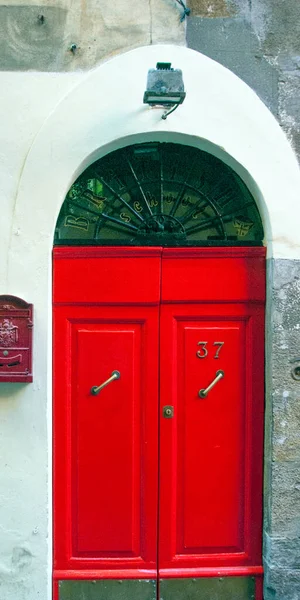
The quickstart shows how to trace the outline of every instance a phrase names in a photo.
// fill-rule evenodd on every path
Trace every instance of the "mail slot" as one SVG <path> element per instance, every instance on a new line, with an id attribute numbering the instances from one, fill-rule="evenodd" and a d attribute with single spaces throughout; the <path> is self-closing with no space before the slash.
<path id="1" fill-rule="evenodd" d="M 17 297 L 9 295 L 2 295 L 0 298 L 0 382 L 32 382 L 32 345 L 33 309 L 32 305 Z"/>

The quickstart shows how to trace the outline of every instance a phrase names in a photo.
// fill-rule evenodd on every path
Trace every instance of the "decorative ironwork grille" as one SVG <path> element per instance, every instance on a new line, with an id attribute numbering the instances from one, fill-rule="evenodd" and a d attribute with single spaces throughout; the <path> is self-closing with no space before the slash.
<path id="1" fill-rule="evenodd" d="M 192 246 L 261 245 L 263 238 L 263 229 L 261 219 L 253 197 L 239 176 L 229 167 L 212 155 L 189 146 L 170 143 L 144 143 L 123 148 L 109 154 L 91 165 L 72 186 L 62 206 L 58 219 L 55 236 L 55 245 L 137 245 Z"/>

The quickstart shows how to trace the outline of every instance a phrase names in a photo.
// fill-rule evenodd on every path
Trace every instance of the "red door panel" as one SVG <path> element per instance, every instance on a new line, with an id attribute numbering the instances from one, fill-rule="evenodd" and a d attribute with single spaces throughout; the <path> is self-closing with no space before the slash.
<path id="1" fill-rule="evenodd" d="M 211 302 L 243 302 L 256 301 L 265 302 L 265 248 L 251 248 L 238 247 L 234 248 L 195 248 L 163 249 L 162 289 L 161 296 L 162 302 L 188 302 L 192 301 Z"/>
<path id="2" fill-rule="evenodd" d="M 74 425 L 73 434 L 73 468 L 74 504 L 73 508 L 74 538 L 74 551 L 79 555 L 83 553 L 104 555 L 113 557 L 117 554 L 127 556 L 139 556 L 140 500 L 139 496 L 140 462 L 140 451 L 134 452 L 132 440 L 140 450 L 140 422 L 141 330 L 140 324 L 124 325 L 117 324 L 75 325 L 74 327 L 74 347 L 73 382 L 76 390 L 72 408 Z M 121 375 L 120 379 L 112 382 L 96 396 L 90 397 L 90 382 L 101 383 L 108 379 L 117 367 Z"/>
<path id="3" fill-rule="evenodd" d="M 182 403 L 178 410 L 178 418 L 184 422 L 181 442 L 178 488 L 178 494 L 181 501 L 181 546 L 180 553 L 208 553 L 229 551 L 236 552 L 243 552 L 243 514 L 244 444 L 245 434 L 244 361 L 245 335 L 243 322 L 196 323 L 180 322 L 178 334 L 181 338 L 178 361 L 183 367 L 178 374 L 178 396 Z M 206 388 L 224 373 L 224 375 L 207 394 L 204 398 L 199 398 L 197 390 Z M 200 351 L 199 338 L 202 346 Z"/>
<path id="4" fill-rule="evenodd" d="M 158 373 L 157 369 L 158 341 L 158 307 L 78 307 L 64 306 L 55 308 L 56 380 L 55 479 L 56 483 L 55 567 L 59 570 L 102 570 L 102 576 L 111 577 L 141 576 L 139 570 L 144 569 L 143 577 L 155 575 L 157 566 L 156 548 L 157 529 L 157 431 Z M 120 372 L 120 379 L 112 381 L 97 395 L 91 395 L 91 388 L 105 382 L 115 369 Z"/>
<path id="5" fill-rule="evenodd" d="M 261 533 L 263 377 L 263 310 L 260 306 L 230 305 L 165 305 L 161 309 L 161 367 L 160 502 L 159 549 L 161 576 L 183 576 L 186 569 L 200 570 L 204 567 L 255 565 L 261 563 Z M 200 399 L 198 392 L 207 388 L 216 378 L 220 369 L 224 374 L 208 392 L 206 397 Z M 174 405 L 174 419 L 166 419 L 163 415 L 163 405 Z"/>
<path id="6" fill-rule="evenodd" d="M 134 304 L 158 304 L 160 296 L 160 278 L 161 248 L 117 248 L 109 247 L 105 248 L 93 247 L 56 247 L 53 252 L 55 267 L 53 275 L 53 303 L 70 303 L 75 304 L 79 303 Z"/>

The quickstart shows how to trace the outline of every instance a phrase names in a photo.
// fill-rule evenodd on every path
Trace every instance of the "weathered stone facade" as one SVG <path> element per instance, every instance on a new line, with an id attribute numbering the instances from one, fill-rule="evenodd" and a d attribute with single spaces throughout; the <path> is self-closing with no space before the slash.
<path id="1" fill-rule="evenodd" d="M 234 72 L 255 91 L 278 119 L 298 154 L 300 154 L 300 105 L 299 101 L 300 87 L 300 4 L 292 0 L 212 0 L 190 0 L 192 12 L 187 21 L 187 45 L 209 56 Z"/>
<path id="2" fill-rule="evenodd" d="M 293 600 L 300 597 L 300 427 L 299 380 L 293 378 L 295 368 L 300 366 L 299 340 L 300 322 L 299 310 L 300 290 L 300 261 L 277 260 L 268 265 L 273 287 L 273 292 L 269 307 L 270 322 L 267 327 L 267 348 L 270 353 L 270 369 L 267 375 L 266 398 L 266 443 L 265 486 L 265 564 L 266 568 L 265 591 L 265 600 L 277 599 L 284 600 Z"/>
<path id="3" fill-rule="evenodd" d="M 0 5 L 0 70 L 28 71 L 28 70 L 64 72 L 91 68 L 107 58 L 135 47 L 151 44 L 164 43 L 185 44 L 185 24 L 180 22 L 181 10 L 175 0 L 123 0 L 103 2 L 92 0 L 82 3 L 78 0 L 72 3 L 68 0 L 56 1 L 50 6 L 33 1 L 29 5 L 22 2 L 15 4 L 10 2 Z"/>

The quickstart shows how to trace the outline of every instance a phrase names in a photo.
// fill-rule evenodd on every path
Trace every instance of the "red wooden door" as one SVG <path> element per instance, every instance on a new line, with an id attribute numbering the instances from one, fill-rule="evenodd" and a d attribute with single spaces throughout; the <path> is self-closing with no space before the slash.
<path id="1" fill-rule="evenodd" d="M 229 257 L 214 250 L 203 252 L 186 250 L 181 251 L 165 250 L 162 263 L 160 405 L 160 485 L 159 564 L 161 577 L 197 577 L 206 572 L 245 574 L 261 572 L 262 478 L 263 409 L 264 384 L 263 375 L 264 353 L 263 333 L 264 329 L 264 292 L 263 259 L 254 252 L 233 251 Z M 174 419 L 164 419 L 163 405 L 173 405 Z"/>
<path id="2" fill-rule="evenodd" d="M 55 373 L 54 466 L 55 500 L 54 556 L 55 580 L 78 579 L 160 579 L 164 600 L 174 597 L 174 590 L 167 584 L 175 578 L 202 577 L 261 575 L 262 451 L 263 443 L 264 249 L 112 249 L 83 249 L 61 248 L 55 250 L 54 289 L 54 359 Z M 116 370 L 120 371 L 120 379 L 112 381 L 95 397 L 90 389 L 104 382 Z M 249 598 L 241 590 L 239 599 Z"/>
<path id="3" fill-rule="evenodd" d="M 159 330 L 160 251 L 150 249 L 133 257 L 113 250 L 101 251 L 91 249 L 75 252 L 71 249 L 56 249 L 55 254 L 54 291 L 54 396 L 55 400 L 54 451 L 55 516 L 54 525 L 54 562 L 56 579 L 102 576 L 116 578 L 134 577 L 155 578 L 157 573 L 158 397 L 158 372 L 157 365 Z M 120 374 L 120 378 L 111 382 L 97 396 L 91 393 L 92 387 L 102 385 L 116 369 Z M 143 268 L 147 260 L 147 271 Z"/>

